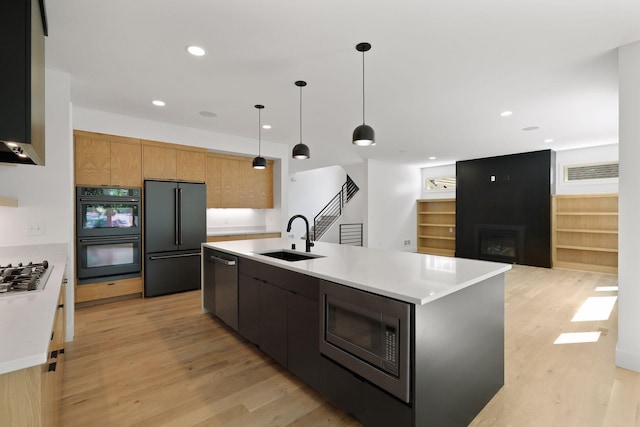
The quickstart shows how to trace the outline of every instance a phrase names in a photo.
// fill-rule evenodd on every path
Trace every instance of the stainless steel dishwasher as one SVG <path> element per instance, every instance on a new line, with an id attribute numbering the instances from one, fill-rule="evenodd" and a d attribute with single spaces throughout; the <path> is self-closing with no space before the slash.
<path id="1" fill-rule="evenodd" d="M 212 313 L 236 331 L 238 330 L 238 258 L 229 254 L 204 247 L 203 288 L 203 304 L 204 308 Z"/>

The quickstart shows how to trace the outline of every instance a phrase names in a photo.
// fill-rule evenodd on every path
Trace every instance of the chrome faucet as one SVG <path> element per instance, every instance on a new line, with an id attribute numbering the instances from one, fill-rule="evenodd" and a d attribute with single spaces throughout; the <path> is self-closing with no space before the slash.
<path id="1" fill-rule="evenodd" d="M 306 252 L 311 252 L 311 247 L 315 245 L 314 244 L 310 239 L 309 227 L 309 223 L 307 219 L 302 215 L 298 214 L 291 217 L 288 223 L 287 230 L 285 231 L 290 232 L 291 230 L 291 226 L 293 221 L 297 218 L 301 218 L 304 220 L 306 227 Z"/>

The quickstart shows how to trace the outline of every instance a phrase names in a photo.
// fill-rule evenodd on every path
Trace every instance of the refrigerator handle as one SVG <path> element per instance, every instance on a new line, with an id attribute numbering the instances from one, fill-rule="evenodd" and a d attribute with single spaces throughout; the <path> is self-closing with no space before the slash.
<path id="1" fill-rule="evenodd" d="M 178 235 L 179 245 L 183 245 L 182 227 L 182 220 L 183 198 L 183 190 L 182 188 L 178 188 L 179 204 L 178 217 L 179 229 L 178 227 L 179 233 Z"/>
<path id="2" fill-rule="evenodd" d="M 180 233 L 179 226 L 179 201 L 178 188 L 174 188 L 174 231 L 175 245 L 179 245 L 179 231 Z"/>

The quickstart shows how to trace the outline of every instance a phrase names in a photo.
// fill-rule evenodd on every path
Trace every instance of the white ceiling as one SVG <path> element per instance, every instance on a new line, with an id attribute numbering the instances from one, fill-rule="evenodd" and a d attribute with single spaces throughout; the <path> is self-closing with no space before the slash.
<path id="1" fill-rule="evenodd" d="M 640 39 L 640 0 L 367 0 L 108 0 L 48 0 L 47 66 L 71 74 L 71 98 L 74 106 L 105 111 L 230 134 L 258 138 L 256 103 L 265 104 L 261 120 L 274 128 L 262 131 L 262 139 L 294 146 L 299 140 L 299 89 L 293 84 L 297 79 L 309 82 L 303 90 L 303 142 L 311 148 L 311 160 L 290 160 L 291 171 L 358 162 L 365 158 L 427 166 L 467 159 L 552 148 L 557 150 L 618 142 L 617 47 Z M 376 130 L 376 147 L 353 147 L 350 134 L 362 120 L 362 54 L 354 50 L 357 42 L 371 42 L 373 48 L 365 54 L 366 80 L 366 122 Z M 198 58 L 187 54 L 184 48 L 192 43 L 204 47 L 208 55 Z M 160 108 L 151 105 L 152 99 L 163 99 L 167 106 Z M 200 111 L 214 111 L 216 118 L 201 117 Z M 512 117 L 499 117 L 503 110 L 513 110 Z M 538 130 L 521 130 L 536 125 Z"/>

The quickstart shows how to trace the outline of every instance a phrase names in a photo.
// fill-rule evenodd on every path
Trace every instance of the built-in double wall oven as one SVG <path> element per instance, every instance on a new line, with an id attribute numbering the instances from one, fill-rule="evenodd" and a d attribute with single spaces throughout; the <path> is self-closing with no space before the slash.
<path id="1" fill-rule="evenodd" d="M 79 284 L 83 284 L 132 277 L 141 276 L 142 241 L 141 236 L 141 188 L 76 187 L 76 199 L 77 275 Z"/>
<path id="2" fill-rule="evenodd" d="M 322 280 L 320 286 L 321 305 L 320 303 L 322 324 L 319 345 L 322 354 L 405 402 L 410 402 L 410 304 Z"/>

